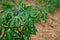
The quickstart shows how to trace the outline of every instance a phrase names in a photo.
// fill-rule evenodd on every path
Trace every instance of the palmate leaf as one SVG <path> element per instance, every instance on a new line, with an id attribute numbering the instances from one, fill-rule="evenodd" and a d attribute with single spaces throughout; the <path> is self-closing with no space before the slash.
<path id="1" fill-rule="evenodd" d="M 58 0 L 57 3 L 57 7 L 60 7 L 60 0 Z"/>
<path id="2" fill-rule="evenodd" d="M 14 40 L 20 39 L 18 40 L 22 39 L 22 36 L 14 31 L 13 29 L 7 29 L 4 36 L 2 40 L 11 40 L 16 39 Z"/>
<path id="3" fill-rule="evenodd" d="M 50 0 L 47 4 L 49 5 L 49 12 L 50 10 L 51 14 L 54 14 L 55 8 L 56 10 L 57 0 L 52 0 L 54 1 Z"/>
<path id="4" fill-rule="evenodd" d="M 4 3 L 2 5 L 3 10 L 5 10 L 12 9 L 14 6 L 10 4 Z"/>
<path id="5" fill-rule="evenodd" d="M 29 20 L 28 25 L 30 30 L 32 34 L 36 34 L 36 30 L 37 31 L 34 24 L 34 19 L 33 18 L 29 18 Z M 33 31 L 34 29 L 34 33 Z"/>
<path id="6" fill-rule="evenodd" d="M 13 17 L 15 18 L 10 19 L 10 27 L 17 27 L 18 21 L 17 22 L 18 18 L 17 17 Z"/>
<path id="7" fill-rule="evenodd" d="M 3 16 L 1 17 L 2 21 L 2 24 L 6 24 L 7 22 L 7 20 L 5 16 Z"/>
<path id="8" fill-rule="evenodd" d="M 8 11 L 6 12 L 7 11 L 3 12 L 2 11 L 0 18 L 1 23 L 5 25 L 7 24 L 9 20 L 12 16 L 11 15 Z M 8 17 L 8 15 L 9 15 L 9 16 Z"/>
<path id="9" fill-rule="evenodd" d="M 2 40 L 13 40 L 12 36 L 11 29 L 7 29 L 9 30 L 6 30 L 5 34 Z"/>
<path id="10" fill-rule="evenodd" d="M 51 14 L 54 14 L 55 10 L 56 7 L 54 5 L 50 5 L 49 7 Z"/>
<path id="11" fill-rule="evenodd" d="M 30 34 L 36 34 L 37 30 L 35 28 L 34 23 L 32 19 L 29 19 L 27 23 L 25 23 L 25 24 L 22 28 L 22 32 L 24 33 L 23 38 L 24 36 L 24 40 L 30 40 Z"/>
<path id="12" fill-rule="evenodd" d="M 10 27 L 13 26 L 11 27 L 15 26 L 13 27 L 19 27 L 19 23 L 18 25 L 19 21 L 23 26 L 24 22 L 21 20 L 22 19 L 17 16 L 16 16 L 10 20 Z"/>
<path id="13" fill-rule="evenodd" d="M 22 26 L 23 25 L 25 24 L 24 21 L 19 18 L 19 20 Z"/>
<path id="14" fill-rule="evenodd" d="M 23 0 L 19 0 L 16 2 L 17 4 L 18 5 L 22 8 L 24 8 L 26 5 Z"/>
<path id="15" fill-rule="evenodd" d="M 2 9 L 5 11 L 9 9 L 12 9 L 14 6 L 15 5 L 11 3 L 7 3 L 11 1 L 12 0 L 3 0 L 1 4 L 2 4 Z"/>
<path id="16" fill-rule="evenodd" d="M 15 40 L 20 40 L 20 39 L 23 40 L 24 39 L 23 36 L 20 34 L 15 32 L 14 30 L 12 33 L 14 33 L 12 34 L 14 38 L 15 37 Z M 14 35 L 13 34 L 14 34 Z"/>
<path id="17" fill-rule="evenodd" d="M 39 12 L 38 16 L 39 14 L 40 18 L 39 16 L 40 20 L 46 21 L 48 15 L 49 9 L 48 11 L 49 6 L 48 5 L 44 5 L 39 7 L 38 7 L 40 12 Z"/>
<path id="18" fill-rule="evenodd" d="M 15 21 L 15 26 L 18 27 L 19 27 L 18 21 L 19 22 L 17 18 Z"/>

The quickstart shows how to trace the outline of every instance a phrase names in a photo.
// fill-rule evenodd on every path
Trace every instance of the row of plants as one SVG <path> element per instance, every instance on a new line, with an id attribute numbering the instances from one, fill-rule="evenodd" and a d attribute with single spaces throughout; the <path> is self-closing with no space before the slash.
<path id="1" fill-rule="evenodd" d="M 34 22 L 38 22 L 42 20 L 45 21 L 46 21 L 48 16 L 48 13 L 51 12 L 51 14 L 54 14 L 55 9 L 59 7 L 60 7 L 60 0 L 34 0 L 35 4 L 36 4 L 34 8 L 30 5 L 31 6 L 26 5 L 24 1 L 25 0 L 0 0 L 0 3 L 2 6 L 3 11 L 0 12 L 0 40 L 31 40 L 31 36 L 32 34 L 36 34 L 37 30 L 34 24 L 36 23 Z"/>
<path id="2" fill-rule="evenodd" d="M 43 19 L 42 20 L 46 21 L 47 17 L 48 17 L 48 13 L 51 13 L 53 15 L 56 9 L 56 8 L 60 8 L 60 0 L 34 0 L 36 3 L 36 8 L 39 9 L 40 13 L 39 12 L 40 16 L 41 19 L 39 20 Z"/>

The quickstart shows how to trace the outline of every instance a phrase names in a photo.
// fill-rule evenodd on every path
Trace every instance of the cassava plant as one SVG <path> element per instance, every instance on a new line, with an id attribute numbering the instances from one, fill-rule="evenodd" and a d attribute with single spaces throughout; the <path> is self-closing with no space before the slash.
<path id="1" fill-rule="evenodd" d="M 36 4 L 35 7 L 29 6 L 25 4 L 24 0 L 0 0 L 0 3 L 2 7 L 3 11 L 0 12 L 0 40 L 31 40 L 30 36 L 32 35 L 30 34 L 36 34 L 37 30 L 34 25 L 36 21 L 38 21 L 42 20 L 46 21 L 46 20 L 48 16 L 49 11 L 52 15 L 53 14 L 56 8 L 60 7 L 60 0 L 34 0 Z"/>
<path id="2" fill-rule="evenodd" d="M 34 0 L 36 3 L 36 8 L 39 9 L 40 13 L 40 17 L 37 19 L 41 18 L 39 19 L 42 20 L 46 21 L 47 17 L 48 17 L 48 13 L 51 13 L 53 15 L 56 9 L 56 8 L 60 8 L 60 0 Z"/>
<path id="3" fill-rule="evenodd" d="M 37 31 L 34 25 L 36 18 L 36 13 L 35 15 L 36 11 L 33 7 L 32 9 L 32 6 L 27 6 L 24 2 L 23 0 L 16 0 L 18 1 L 10 0 L 4 0 L 2 1 L 1 2 L 1 3 L 3 11 L 1 12 L 0 13 L 0 40 L 30 40 L 30 35 L 32 34 L 36 34 Z M 33 10 L 34 10 L 34 11 L 33 12 Z M 34 15 L 34 16 L 33 17 L 33 15 Z"/>

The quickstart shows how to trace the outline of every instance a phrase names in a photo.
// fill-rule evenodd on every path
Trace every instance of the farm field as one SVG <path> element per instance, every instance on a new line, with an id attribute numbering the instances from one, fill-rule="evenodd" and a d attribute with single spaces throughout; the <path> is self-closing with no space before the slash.
<path id="1" fill-rule="evenodd" d="M 31 40 L 60 40 L 60 8 L 58 8 L 55 10 L 55 14 L 53 15 L 52 16 L 49 12 L 48 17 L 46 22 L 42 21 L 38 23 L 35 23 L 36 28 L 38 32 L 37 31 L 36 35 L 31 35 Z M 29 5 L 33 5 L 34 6 L 35 5 L 33 0 L 25 0 L 26 4 Z M 0 13 L 2 11 L 1 6 L 0 4 Z"/>

